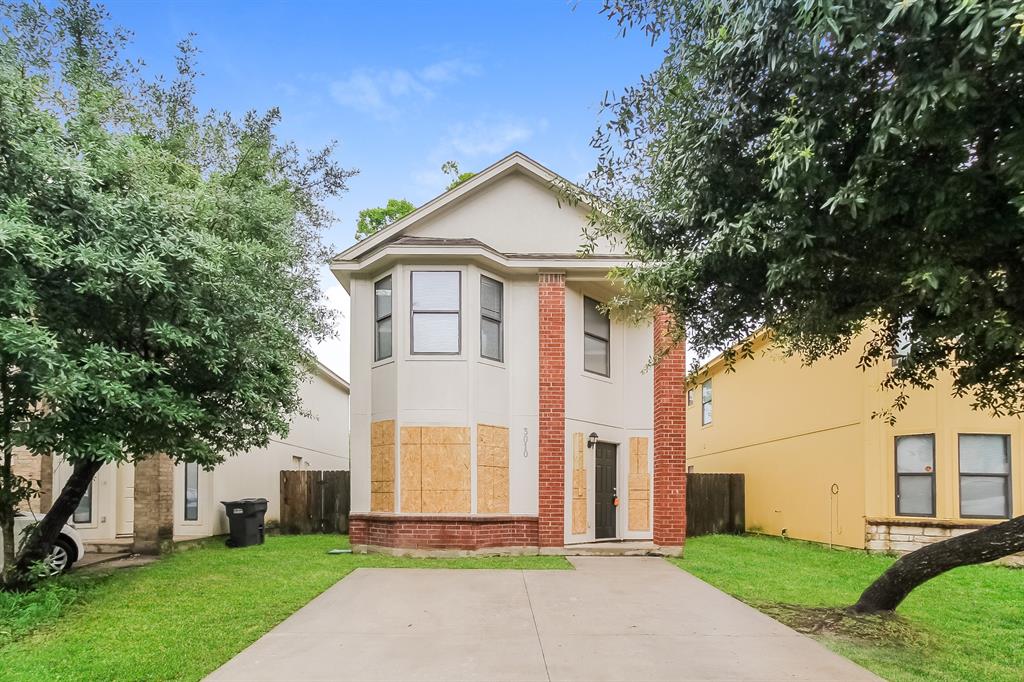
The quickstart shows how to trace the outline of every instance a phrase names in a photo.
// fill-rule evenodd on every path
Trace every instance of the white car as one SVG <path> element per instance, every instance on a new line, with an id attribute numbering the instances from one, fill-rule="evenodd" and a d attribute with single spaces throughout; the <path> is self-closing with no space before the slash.
<path id="1" fill-rule="evenodd" d="M 73 526 L 65 524 L 60 533 L 52 551 L 46 562 L 50 575 L 58 575 L 69 570 L 75 562 L 81 559 L 85 553 L 85 548 L 79 533 Z M 31 524 L 42 519 L 32 514 L 19 511 L 16 515 L 14 523 L 14 533 L 16 540 L 20 542 L 24 537 L 24 530 Z M 0 538 L 0 549 L 2 549 L 2 538 Z M 0 562 L 2 562 L 2 552 L 0 552 Z"/>

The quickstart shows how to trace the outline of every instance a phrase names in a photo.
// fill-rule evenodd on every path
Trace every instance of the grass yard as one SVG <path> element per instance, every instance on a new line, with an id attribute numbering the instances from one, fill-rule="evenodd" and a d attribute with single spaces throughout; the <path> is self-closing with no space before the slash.
<path id="1" fill-rule="evenodd" d="M 997 566 L 975 566 L 956 569 L 921 586 L 899 607 L 896 618 L 852 617 L 835 608 L 854 604 L 862 590 L 892 562 L 893 558 L 854 551 L 837 551 L 815 544 L 756 536 L 708 536 L 687 540 L 685 559 L 672 561 L 692 574 L 812 636 L 835 651 L 889 680 L 1024 680 L 1024 570 Z"/>
<path id="2" fill-rule="evenodd" d="M 66 576 L 33 593 L 25 595 L 0 594 L 0 680 L 196 680 L 205 676 L 348 573 L 359 567 L 562 569 L 570 567 L 563 557 L 540 556 L 443 559 L 409 559 L 372 555 L 327 555 L 327 550 L 349 546 L 345 536 L 270 536 L 264 546 L 230 550 L 216 539 L 194 549 L 183 550 L 150 565 L 103 574 L 85 572 Z"/>

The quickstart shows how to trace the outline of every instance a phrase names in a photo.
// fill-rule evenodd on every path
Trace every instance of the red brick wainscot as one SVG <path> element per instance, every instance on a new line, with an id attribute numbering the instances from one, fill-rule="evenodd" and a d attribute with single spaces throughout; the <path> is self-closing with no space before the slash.
<path id="1" fill-rule="evenodd" d="M 538 550 L 538 520 L 536 516 L 518 515 L 481 515 L 366 513 L 352 513 L 349 518 L 350 542 L 354 552 L 382 552 L 392 554 L 422 555 L 456 553 L 489 554 L 535 554 Z"/>

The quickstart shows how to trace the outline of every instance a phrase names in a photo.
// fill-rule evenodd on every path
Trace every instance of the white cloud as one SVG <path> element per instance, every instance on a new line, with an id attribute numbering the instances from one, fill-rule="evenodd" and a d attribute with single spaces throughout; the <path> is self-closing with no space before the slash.
<path id="1" fill-rule="evenodd" d="M 516 145 L 529 140 L 535 134 L 535 126 L 522 121 L 506 119 L 501 120 L 479 119 L 470 123 L 459 123 L 451 126 L 440 147 L 449 151 L 458 160 L 485 157 L 490 161 L 497 160 L 492 158 L 509 151 Z M 542 127 L 546 124 L 542 120 L 537 127 Z"/>
<path id="2" fill-rule="evenodd" d="M 351 72 L 347 77 L 331 82 L 330 91 L 333 98 L 341 105 L 384 119 L 397 118 L 404 100 L 425 101 L 435 97 L 435 91 L 429 84 L 453 83 L 465 76 L 479 75 L 479 67 L 457 59 L 433 63 L 414 73 L 405 69 L 358 69 Z"/>
<path id="3" fill-rule="evenodd" d="M 475 64 L 469 63 L 461 59 L 450 59 L 429 65 L 420 70 L 419 75 L 422 80 L 428 82 L 450 82 L 458 80 L 464 76 L 475 76 L 480 74 L 480 68 Z"/>

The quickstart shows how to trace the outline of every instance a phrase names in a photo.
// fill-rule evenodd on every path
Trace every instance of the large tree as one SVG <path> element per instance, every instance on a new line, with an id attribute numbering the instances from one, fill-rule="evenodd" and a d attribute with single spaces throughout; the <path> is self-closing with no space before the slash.
<path id="1" fill-rule="evenodd" d="M 602 156 L 590 186 L 608 208 L 598 230 L 619 235 L 644 266 L 623 273 L 633 303 L 668 306 L 688 326 L 687 343 L 699 356 L 726 347 L 728 361 L 750 351 L 749 335 L 766 324 L 782 347 L 810 362 L 844 353 L 861 333 L 870 339 L 858 352 L 864 368 L 897 359 L 883 383 L 895 398 L 884 417 L 896 419 L 909 387 L 929 389 L 944 372 L 952 377 L 955 394 L 969 397 L 974 407 L 998 415 L 1024 414 L 1024 49 L 1024 7 L 1019 0 L 932 0 L 840 3 L 823 0 L 616 0 L 605 11 L 625 29 L 643 29 L 665 52 L 661 67 L 609 103 L 609 118 L 595 140 Z M 905 555 L 856 604 L 861 611 L 893 610 L 913 587 L 945 570 L 1024 550 L 1024 517 Z"/>
<path id="2" fill-rule="evenodd" d="M 329 255 L 319 236 L 331 219 L 323 200 L 342 191 L 351 172 L 338 167 L 328 149 L 307 155 L 276 139 L 277 110 L 260 115 L 199 114 L 195 105 L 194 47 L 183 42 L 175 79 L 146 81 L 122 56 L 125 36 L 109 29 L 104 10 L 84 0 L 71 0 L 50 10 L 35 4 L 5 6 L 5 35 L 0 47 L 0 245 L 0 272 L 6 277 L 0 290 L 0 443 L 3 453 L 5 552 L 13 550 L 8 523 L 20 482 L 10 474 L 9 455 L 14 444 L 65 458 L 72 467 L 69 479 L 14 561 L 6 561 L 5 584 L 24 585 L 34 566 L 45 557 L 99 468 L 106 463 L 128 463 L 159 454 L 209 467 L 238 452 L 265 445 L 273 434 L 286 434 L 290 416 L 301 408 L 296 388 L 311 366 L 310 344 L 329 333 L 330 316 L 318 288 L 318 267 Z"/>

